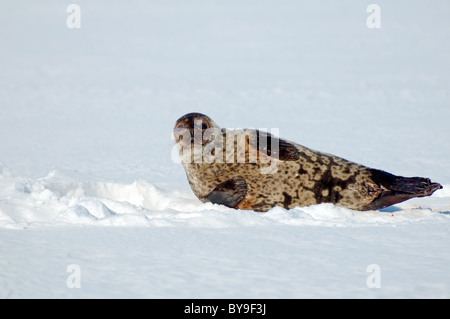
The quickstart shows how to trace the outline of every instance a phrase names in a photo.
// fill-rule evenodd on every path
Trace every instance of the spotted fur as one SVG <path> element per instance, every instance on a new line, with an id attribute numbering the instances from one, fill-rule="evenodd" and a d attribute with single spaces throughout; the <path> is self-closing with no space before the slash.
<path id="1" fill-rule="evenodd" d="M 237 139 L 232 143 L 224 144 L 221 154 L 213 154 L 217 158 L 226 158 L 226 149 L 234 148 L 234 159 L 232 163 L 226 161 L 209 163 L 201 162 L 196 164 L 193 160 L 193 152 L 188 156 L 181 154 L 182 164 L 193 192 L 201 200 L 205 202 L 220 198 L 215 202 L 239 209 L 249 209 L 261 212 L 267 211 L 276 206 L 280 206 L 288 209 L 300 206 L 307 206 L 322 203 L 329 203 L 356 210 L 378 209 L 409 198 L 429 195 L 441 186 L 426 179 L 420 179 L 427 182 L 415 182 L 423 186 L 423 194 L 419 194 L 417 190 L 409 192 L 394 191 L 390 189 L 397 177 L 397 184 L 402 184 L 402 177 L 398 177 L 382 171 L 376 170 L 357 164 L 336 156 L 316 151 L 295 143 L 273 137 L 267 133 L 264 137 L 272 138 L 280 147 L 276 151 L 269 142 L 263 153 L 259 147 L 260 140 L 252 142 L 249 138 L 245 139 L 246 143 L 244 149 L 238 147 Z M 189 129 L 187 118 L 195 117 L 205 119 L 210 127 L 217 126 L 214 122 L 204 115 L 195 112 L 194 115 L 182 117 L 177 121 L 176 128 L 182 124 Z M 244 158 L 249 159 L 253 151 L 257 153 L 257 161 L 253 163 L 247 161 L 243 163 L 237 163 L 238 156 L 243 156 L 242 152 L 246 153 Z M 238 191 L 228 181 L 245 180 L 245 193 L 240 186 L 238 198 L 234 193 Z M 260 170 L 276 163 L 277 170 L 272 174 L 262 174 Z M 248 130 L 232 131 L 238 137 L 249 132 Z M 230 132 L 225 129 L 220 129 L 224 141 Z M 217 138 L 202 145 L 203 149 L 217 142 Z M 259 131 L 254 131 L 255 136 L 260 136 Z M 191 145 L 193 151 L 194 144 Z"/>

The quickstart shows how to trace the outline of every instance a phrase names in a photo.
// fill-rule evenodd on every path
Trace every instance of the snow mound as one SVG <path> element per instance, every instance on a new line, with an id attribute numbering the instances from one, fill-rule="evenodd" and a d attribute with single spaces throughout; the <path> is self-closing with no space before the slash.
<path id="1" fill-rule="evenodd" d="M 5 167 L 0 167 L 0 227 L 18 229 L 42 225 L 120 226 L 163 227 L 183 226 L 218 228 L 238 226 L 251 226 L 274 225 L 350 227 L 355 226 L 397 224 L 405 222 L 412 222 L 430 218 L 450 218 L 449 194 L 449 184 L 431 198 L 414 200 L 380 211 L 358 212 L 328 204 L 322 204 L 288 210 L 277 207 L 263 214 L 252 211 L 237 211 L 223 206 L 210 203 L 202 203 L 190 193 L 163 190 L 146 181 L 140 180 L 127 184 L 108 182 L 82 181 L 56 171 L 52 172 L 44 178 L 32 180 L 14 176 Z"/>

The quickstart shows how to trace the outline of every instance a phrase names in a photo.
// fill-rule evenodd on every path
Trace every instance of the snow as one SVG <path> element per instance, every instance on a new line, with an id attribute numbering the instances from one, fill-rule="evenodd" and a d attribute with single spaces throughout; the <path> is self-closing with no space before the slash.
<path id="1" fill-rule="evenodd" d="M 0 1 L 0 251 L 0 298 L 449 298 L 450 160 L 450 77 L 449 2 L 436 0 L 433 5 L 412 1 L 377 1 L 381 9 L 381 29 L 367 29 L 367 5 L 355 0 L 342 2 L 258 1 L 135 1 L 132 6 L 110 1 L 77 1 L 81 9 L 81 29 L 68 29 L 66 4 L 48 0 L 35 3 Z M 429 177 L 445 186 L 431 197 L 411 200 L 380 211 L 359 212 L 324 204 L 287 210 L 277 207 L 266 213 L 237 211 L 218 205 L 198 201 L 192 193 L 181 165 L 173 160 L 172 126 L 177 118 L 190 111 L 202 111 L 223 127 L 278 128 L 280 137 L 366 165 L 400 175 Z M 366 284 L 372 274 L 369 265 L 379 265 L 379 289 Z M 79 267 L 80 288 L 70 288 L 71 264 Z"/>

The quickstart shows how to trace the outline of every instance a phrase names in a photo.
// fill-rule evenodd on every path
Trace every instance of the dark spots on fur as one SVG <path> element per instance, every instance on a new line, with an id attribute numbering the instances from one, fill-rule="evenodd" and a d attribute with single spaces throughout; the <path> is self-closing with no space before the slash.
<path id="1" fill-rule="evenodd" d="M 315 162 L 319 165 L 318 166 L 326 165 L 330 162 L 328 160 L 328 163 L 324 163 L 323 158 L 322 160 L 322 156 L 317 156 L 317 158 Z"/>
<path id="2" fill-rule="evenodd" d="M 312 187 L 304 187 L 304 190 L 308 190 L 314 193 L 315 200 L 319 203 L 327 202 L 328 203 L 338 203 L 343 197 L 340 193 L 339 189 L 342 190 L 346 189 L 349 184 L 355 182 L 355 176 L 352 176 L 345 181 L 339 178 L 333 177 L 332 172 L 332 166 L 339 165 L 331 158 L 323 158 L 319 155 L 315 164 L 309 171 L 304 169 L 305 165 L 301 165 L 298 171 L 298 175 L 307 175 L 310 181 L 314 182 Z M 312 162 L 310 157 L 303 153 L 302 158 L 306 159 L 306 164 Z M 324 165 L 327 170 L 322 170 Z M 350 173 L 349 169 L 347 167 L 348 173 Z"/>
<path id="3" fill-rule="evenodd" d="M 314 170 L 314 175 L 313 175 L 315 180 L 319 178 L 322 174 L 322 170 L 318 167 L 315 167 Z"/>
<path id="4" fill-rule="evenodd" d="M 303 152 L 301 156 L 304 160 L 305 159 L 306 162 L 314 162 L 311 158 L 311 157 L 304 153 Z"/>
<path id="5" fill-rule="evenodd" d="M 322 164 L 329 165 L 330 163 L 331 162 L 329 157 L 325 155 L 321 155 L 323 156 L 318 156 L 318 161 Z"/>
<path id="6" fill-rule="evenodd" d="M 335 185 L 333 185 L 333 178 L 331 173 L 331 169 L 329 168 L 328 170 L 324 172 L 320 180 L 316 182 L 313 188 L 311 189 L 315 195 L 317 202 L 331 202 L 333 203 L 335 193 L 336 193 L 333 189 Z"/>
<path id="7" fill-rule="evenodd" d="M 346 166 L 342 171 L 343 173 L 347 175 L 350 174 L 350 170 L 349 166 Z"/>
<path id="8" fill-rule="evenodd" d="M 344 190 L 351 184 L 356 182 L 354 174 L 347 179 L 343 180 L 332 176 L 331 165 L 330 165 L 327 170 L 323 173 L 321 177 L 314 185 L 315 186 L 309 189 L 314 193 L 315 198 L 318 203 L 324 202 L 331 203 L 335 204 L 339 202 L 343 197 L 337 189 Z"/>
<path id="9" fill-rule="evenodd" d="M 302 165 L 301 165 L 298 171 L 298 174 L 301 175 L 308 174 L 308 172 L 304 169 Z"/>
<path id="10" fill-rule="evenodd" d="M 284 192 L 282 193 L 284 197 L 283 207 L 286 209 L 288 209 L 292 202 L 292 195 L 291 197 L 288 193 Z"/>

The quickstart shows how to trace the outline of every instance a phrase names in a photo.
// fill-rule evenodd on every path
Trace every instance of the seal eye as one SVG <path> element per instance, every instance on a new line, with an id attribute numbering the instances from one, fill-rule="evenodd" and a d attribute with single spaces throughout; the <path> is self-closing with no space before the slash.
<path id="1" fill-rule="evenodd" d="M 202 121 L 201 123 L 194 123 L 194 128 L 195 128 L 199 129 L 204 130 L 208 128 L 208 124 Z"/>

